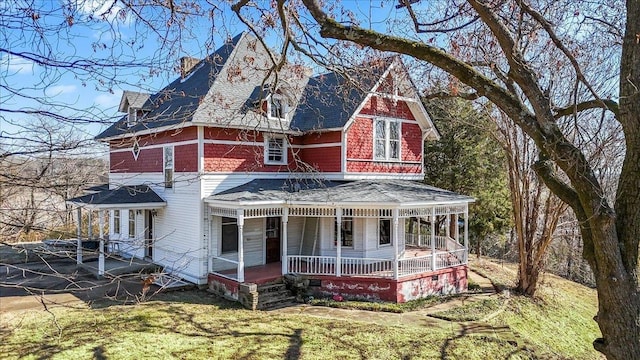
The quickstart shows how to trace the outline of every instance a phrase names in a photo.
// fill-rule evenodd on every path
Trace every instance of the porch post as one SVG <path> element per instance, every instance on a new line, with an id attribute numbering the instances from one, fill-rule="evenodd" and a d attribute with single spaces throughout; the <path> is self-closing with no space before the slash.
<path id="1" fill-rule="evenodd" d="M 421 240 L 422 242 L 421 235 L 421 221 L 420 217 L 416 217 L 415 219 L 417 222 L 417 241 L 418 247 L 421 247 L 422 245 Z"/>
<path id="2" fill-rule="evenodd" d="M 93 235 L 92 226 L 92 215 L 93 211 L 90 209 L 88 209 L 88 240 L 92 240 Z"/>
<path id="3" fill-rule="evenodd" d="M 432 271 L 436 271 L 436 246 L 435 225 L 435 207 L 432 207 L 432 210 L 430 220 L 430 231 L 431 243 L 432 265 Z"/>
<path id="4" fill-rule="evenodd" d="M 393 211 L 393 239 L 392 241 L 394 250 L 393 267 L 393 278 L 397 280 L 399 272 L 398 261 L 399 256 L 398 252 L 399 248 L 399 208 L 394 208 Z"/>
<path id="5" fill-rule="evenodd" d="M 458 226 L 459 214 L 457 213 L 453 215 L 453 220 L 455 224 L 453 237 L 456 242 L 459 243 L 459 228 Z"/>
<path id="6" fill-rule="evenodd" d="M 468 204 L 469 203 L 465 204 L 464 221 L 464 246 L 465 250 L 464 261 L 465 264 L 468 263 L 468 255 L 469 251 L 468 242 Z"/>
<path id="7" fill-rule="evenodd" d="M 289 208 L 283 208 L 282 225 L 282 274 L 284 275 L 288 273 L 288 260 L 287 256 L 288 250 L 287 252 L 288 236 L 288 222 Z"/>
<path id="8" fill-rule="evenodd" d="M 445 235 L 447 237 L 451 237 L 451 233 L 450 228 L 451 219 L 450 214 L 447 214 L 446 218 Z"/>
<path id="9" fill-rule="evenodd" d="M 104 249 L 104 214 L 105 216 L 104 210 L 99 210 L 98 214 L 99 218 L 98 220 L 99 224 L 99 248 L 98 271 L 98 276 L 101 277 L 104 275 L 105 262 Z"/>
<path id="10" fill-rule="evenodd" d="M 336 228 L 337 226 L 336 233 L 336 260 L 335 273 L 337 277 L 341 277 L 341 243 L 342 241 L 341 236 L 342 208 L 336 208 Z"/>
<path id="11" fill-rule="evenodd" d="M 244 260 L 243 241 L 244 211 L 243 209 L 237 209 L 237 216 L 238 238 L 238 259 L 237 272 L 238 282 L 243 283 L 244 281 Z"/>
<path id="12" fill-rule="evenodd" d="M 77 260 L 76 258 L 77 264 L 82 264 L 83 262 L 82 255 L 82 245 L 81 232 L 82 220 L 81 207 L 78 207 L 77 210 Z"/>

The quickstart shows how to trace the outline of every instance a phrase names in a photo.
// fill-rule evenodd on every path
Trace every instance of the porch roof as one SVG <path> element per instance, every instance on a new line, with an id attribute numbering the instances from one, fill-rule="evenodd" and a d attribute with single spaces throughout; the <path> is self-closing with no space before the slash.
<path id="1" fill-rule="evenodd" d="M 227 207 L 288 204 L 293 205 L 342 206 L 379 206 L 388 207 L 411 206 L 422 206 L 457 203 L 467 203 L 474 202 L 473 198 L 418 182 L 403 180 L 375 180 L 335 181 L 279 179 L 257 179 L 247 183 L 205 198 L 206 203 Z"/>
<path id="2" fill-rule="evenodd" d="M 67 200 L 67 202 L 83 207 L 98 209 L 125 208 L 140 209 L 152 209 L 166 206 L 166 202 L 147 185 L 136 185 L 132 186 L 122 186 L 112 190 L 106 189 L 81 196 L 73 198 Z"/>

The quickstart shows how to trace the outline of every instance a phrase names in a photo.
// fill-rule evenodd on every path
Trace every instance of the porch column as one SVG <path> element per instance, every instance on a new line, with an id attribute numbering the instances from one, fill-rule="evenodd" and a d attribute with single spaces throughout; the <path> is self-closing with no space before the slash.
<path id="1" fill-rule="evenodd" d="M 392 241 L 394 250 L 393 265 L 393 278 L 397 280 L 399 271 L 398 262 L 399 256 L 398 252 L 399 248 L 399 209 L 395 208 L 393 211 L 393 237 Z"/>
<path id="2" fill-rule="evenodd" d="M 336 258 L 335 273 L 337 277 L 341 277 L 341 243 L 342 241 L 341 236 L 342 208 L 336 208 L 336 228 L 337 226 L 336 233 Z"/>
<path id="3" fill-rule="evenodd" d="M 422 246 L 421 231 L 421 221 L 420 217 L 416 217 L 415 219 L 417 222 L 417 241 L 418 247 L 420 247 Z"/>
<path id="4" fill-rule="evenodd" d="M 283 208 L 282 225 L 282 274 L 284 275 L 288 273 L 288 261 L 287 256 L 288 250 L 287 252 L 288 236 L 288 222 L 289 208 Z"/>
<path id="5" fill-rule="evenodd" d="M 92 215 L 93 211 L 90 209 L 88 209 L 88 240 L 92 240 L 93 235 L 92 226 Z"/>
<path id="6" fill-rule="evenodd" d="M 99 226 L 99 248 L 98 271 L 98 276 L 100 277 L 104 276 L 105 259 L 104 252 L 104 217 L 105 215 L 104 210 L 99 210 L 99 220 L 98 218 Z"/>
<path id="7" fill-rule="evenodd" d="M 445 236 L 447 237 L 451 237 L 450 225 L 451 223 L 451 215 L 449 214 L 448 213 L 446 217 L 445 232 Z"/>
<path id="8" fill-rule="evenodd" d="M 453 229 L 454 229 L 454 232 L 453 237 L 456 242 L 459 243 L 459 228 L 458 226 L 459 214 L 457 213 L 453 215 L 453 220 L 455 225 Z"/>
<path id="9" fill-rule="evenodd" d="M 77 264 L 82 264 L 83 262 L 82 255 L 82 241 L 81 237 L 82 233 L 81 232 L 82 220 L 81 207 L 78 207 L 77 210 L 77 259 Z"/>
<path id="10" fill-rule="evenodd" d="M 244 281 L 244 260 L 243 241 L 244 211 L 243 209 L 238 209 L 237 212 L 238 241 L 238 259 L 237 272 L 238 282 L 243 283 Z"/>
<path id="11" fill-rule="evenodd" d="M 469 251 L 468 242 L 468 204 L 465 204 L 464 221 L 464 246 L 465 250 L 464 257 L 464 264 L 468 263 L 468 255 Z"/>
<path id="12" fill-rule="evenodd" d="M 432 271 L 436 271 L 436 246 L 435 225 L 435 207 L 432 207 L 432 210 L 430 220 L 430 231 L 431 243 L 432 265 Z"/>

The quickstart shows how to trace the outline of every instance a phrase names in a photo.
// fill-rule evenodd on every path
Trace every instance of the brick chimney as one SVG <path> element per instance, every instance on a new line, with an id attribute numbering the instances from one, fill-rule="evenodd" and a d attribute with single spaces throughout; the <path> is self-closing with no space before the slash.
<path id="1" fill-rule="evenodd" d="M 185 56 L 185 57 L 180 58 L 180 68 L 181 78 L 183 79 L 187 77 L 193 69 L 195 65 L 199 63 L 200 59 Z"/>

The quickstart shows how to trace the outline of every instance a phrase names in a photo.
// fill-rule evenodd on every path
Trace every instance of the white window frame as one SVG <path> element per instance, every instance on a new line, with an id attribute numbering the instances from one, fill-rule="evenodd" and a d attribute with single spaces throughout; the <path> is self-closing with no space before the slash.
<path id="1" fill-rule="evenodd" d="M 393 236 L 393 220 L 390 218 L 378 218 L 377 221 L 377 243 L 378 247 L 385 247 L 392 246 L 394 241 Z M 389 243 L 381 244 L 381 227 L 380 225 L 381 221 L 389 221 Z"/>
<path id="2" fill-rule="evenodd" d="M 271 94 L 267 99 L 267 118 L 274 120 L 286 120 L 288 117 L 289 108 L 287 100 L 285 96 L 281 94 L 275 93 L 277 94 Z M 272 114 L 273 106 L 273 101 L 278 101 L 282 108 L 280 116 L 275 116 Z"/>
<path id="3" fill-rule="evenodd" d="M 270 135 L 264 137 L 264 163 L 267 165 L 287 165 L 288 142 L 286 136 L 280 136 Z M 271 150 L 270 143 L 271 145 L 271 140 L 282 140 L 281 153 L 281 160 L 279 161 L 274 160 L 270 160 Z"/>
<path id="4" fill-rule="evenodd" d="M 174 187 L 175 167 L 175 151 L 174 146 L 163 146 L 163 180 L 165 188 L 170 189 Z M 171 163 L 167 165 L 167 151 L 171 148 Z M 171 177 L 170 181 L 167 181 L 167 172 L 169 169 L 171 172 Z"/>
<path id="5" fill-rule="evenodd" d="M 133 107 L 129 107 L 127 110 L 127 126 L 130 127 L 134 126 L 137 122 L 137 113 L 138 109 Z"/>
<path id="6" fill-rule="evenodd" d="M 135 161 L 137 161 L 138 158 L 141 150 L 140 147 L 139 142 L 137 136 L 135 139 L 134 137 L 134 142 L 132 148 L 132 153 Z"/>
<path id="7" fill-rule="evenodd" d="M 113 211 L 113 233 L 116 234 L 120 234 L 121 230 L 121 211 L 118 209 L 114 210 Z"/>
<path id="8" fill-rule="evenodd" d="M 135 238 L 136 236 L 136 211 L 131 209 L 129 210 L 128 211 L 128 217 L 129 215 L 128 221 L 128 225 L 129 227 L 128 232 L 129 238 Z"/>
<path id="9" fill-rule="evenodd" d="M 391 118 L 382 118 L 378 117 L 373 119 L 373 159 L 376 161 L 383 161 L 400 162 L 402 158 L 401 152 L 402 142 L 402 120 Z M 391 123 L 397 124 L 398 130 L 397 139 L 391 139 Z M 382 157 L 377 152 L 377 141 L 384 141 L 384 153 Z M 397 158 L 391 156 L 391 142 L 393 141 L 397 142 Z M 384 137 L 379 137 L 377 123 L 378 122 L 384 122 Z"/>

